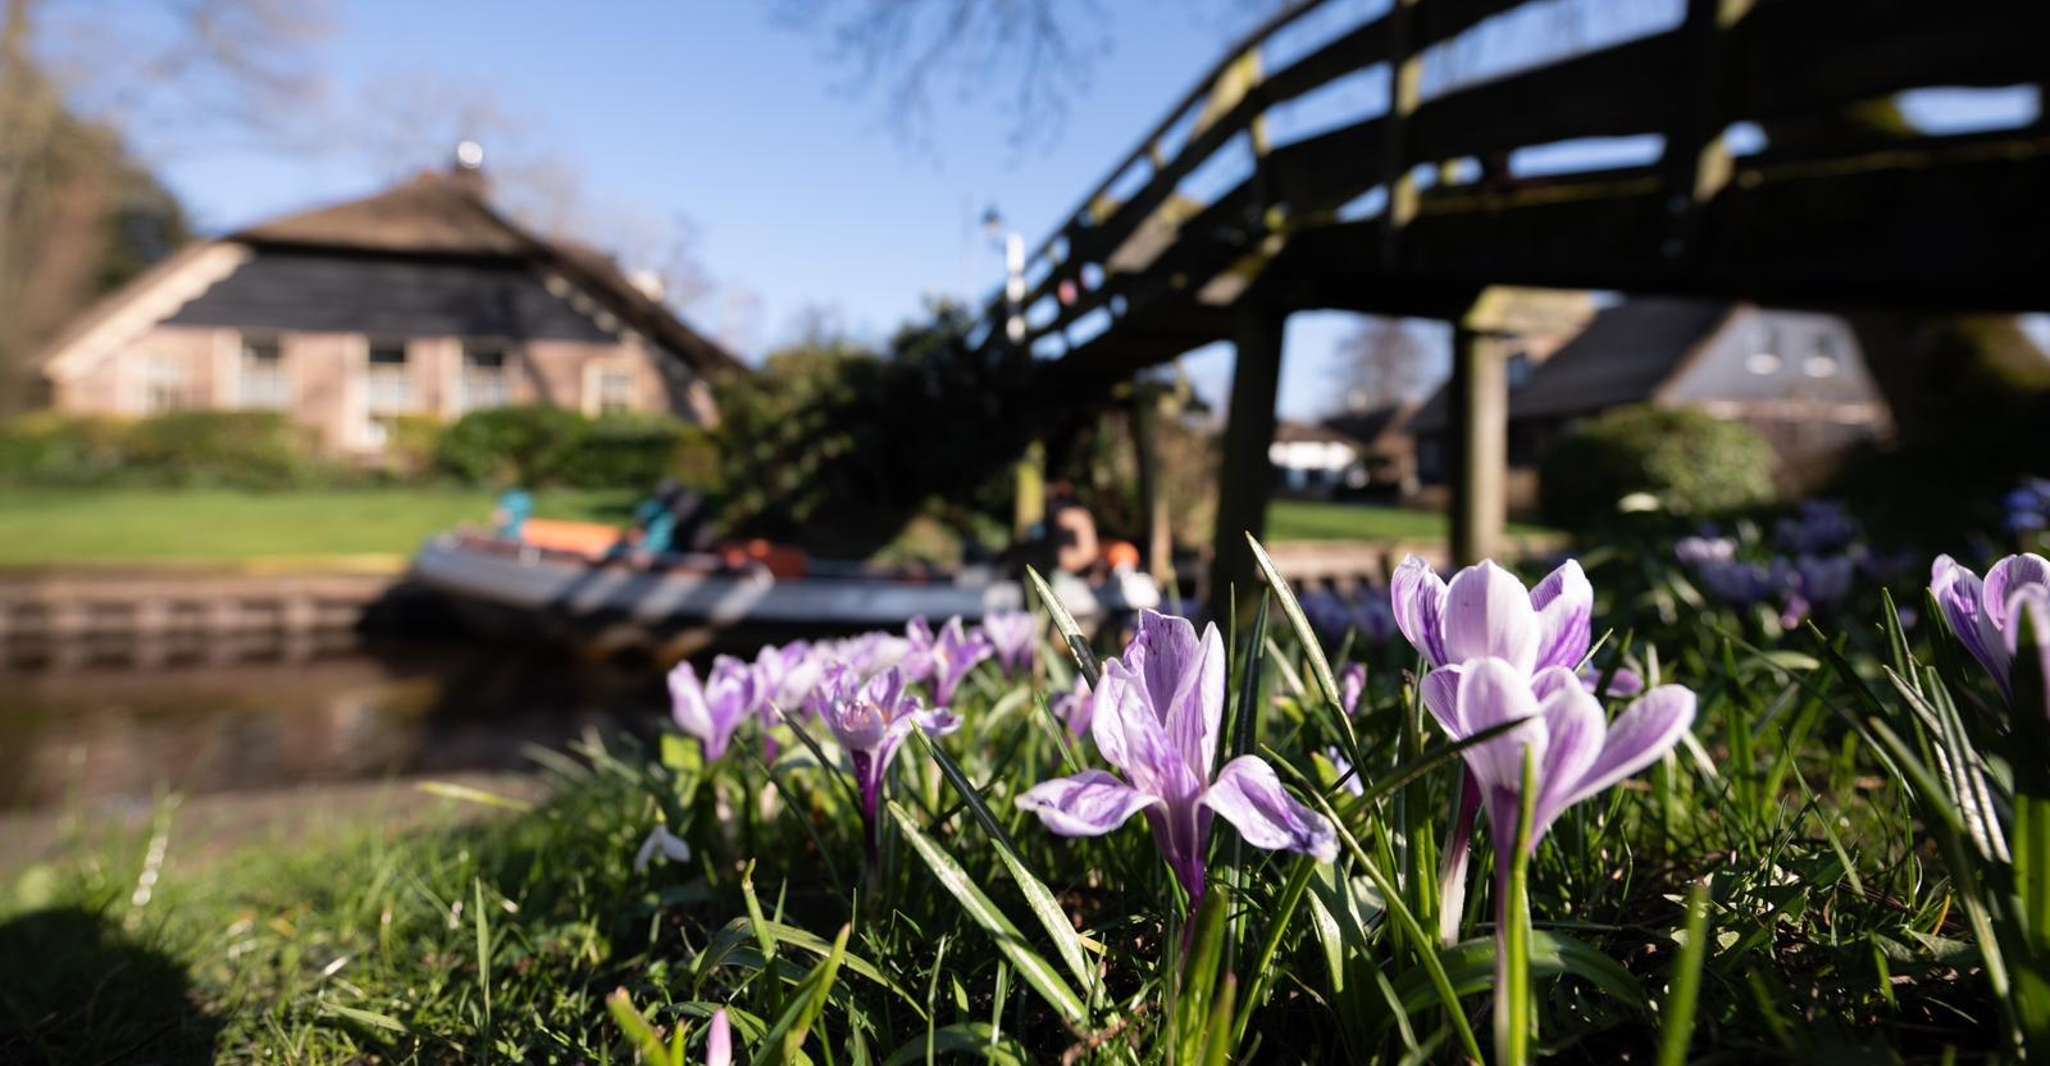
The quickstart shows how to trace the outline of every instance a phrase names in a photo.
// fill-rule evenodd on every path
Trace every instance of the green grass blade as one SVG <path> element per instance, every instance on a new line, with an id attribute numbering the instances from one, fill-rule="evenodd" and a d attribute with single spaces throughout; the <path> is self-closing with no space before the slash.
<path id="1" fill-rule="evenodd" d="M 1091 688 L 1096 687 L 1100 681 L 1100 667 L 1095 655 L 1074 619 L 1041 575 L 1029 565 L 1026 570 L 1027 581 L 1051 617 L 1055 627 Z"/>
<path id="2" fill-rule="evenodd" d="M 755 1062 L 767 1064 L 808 1061 L 801 1048 L 821 1014 L 837 978 L 852 926 L 842 925 L 829 953 L 795 988 L 778 1020 L 758 1042 Z"/>
<path id="3" fill-rule="evenodd" d="M 1077 932 L 1051 891 L 1027 866 L 1017 848 L 981 795 L 952 757 L 920 731 L 913 731 L 919 743 L 930 755 L 963 800 L 971 814 L 995 842 L 998 857 L 1053 943 L 1057 953 L 1075 981 L 1085 987 L 1094 987 L 1093 974 Z"/>
<path id="4" fill-rule="evenodd" d="M 1691 1041 L 1702 973 L 1707 951 L 1708 929 L 1709 884 L 1703 881 L 1695 884 L 1688 897 L 1684 944 L 1674 964 L 1668 994 L 1662 1007 L 1661 1041 L 1658 1062 L 1659 1066 L 1684 1066 Z"/>
<path id="5" fill-rule="evenodd" d="M 669 1052 L 652 1026 L 632 1003 L 626 990 L 620 987 L 606 998 L 606 1005 L 615 1022 L 635 1049 L 643 1063 L 666 1064 L 670 1062 Z"/>
<path id="6" fill-rule="evenodd" d="M 894 801 L 888 804 L 889 813 L 906 839 L 941 884 L 959 902 L 972 921 L 989 933 L 998 947 L 1026 981 L 1071 1027 L 1083 1032 L 1088 1026 L 1088 1011 L 1083 1002 L 1047 960 L 1028 947 L 1021 933 L 949 854 L 919 829 L 913 819 Z"/>
<path id="7" fill-rule="evenodd" d="M 1311 626 L 1292 590 L 1264 548 L 1256 539 L 1247 533 L 1247 539 L 1258 567 L 1275 594 L 1304 648 L 1316 686 L 1324 699 L 1334 706 L 1339 704 L 1340 698 L 1334 675 Z"/>

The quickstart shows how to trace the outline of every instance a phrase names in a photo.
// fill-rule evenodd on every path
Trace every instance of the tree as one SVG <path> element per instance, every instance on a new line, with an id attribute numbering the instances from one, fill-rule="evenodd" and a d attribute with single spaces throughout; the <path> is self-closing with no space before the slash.
<path id="1" fill-rule="evenodd" d="M 123 5 L 118 16 L 101 5 L 40 0 L 0 0 L 0 381 L 20 385 L 19 361 L 88 302 L 171 250 L 186 237 L 186 221 L 176 201 L 131 153 L 140 144 L 149 156 L 228 137 L 283 136 L 292 126 L 284 120 L 316 87 L 306 49 L 320 34 L 319 4 L 286 0 L 157 0 Z M 0 398 L 0 408 L 19 401 L 10 387 Z"/>
<path id="2" fill-rule="evenodd" d="M 1345 407 L 1359 412 L 1414 399 L 1427 382 L 1427 355 L 1421 343 L 1401 320 L 1370 316 L 1340 343 L 1338 372 Z"/>

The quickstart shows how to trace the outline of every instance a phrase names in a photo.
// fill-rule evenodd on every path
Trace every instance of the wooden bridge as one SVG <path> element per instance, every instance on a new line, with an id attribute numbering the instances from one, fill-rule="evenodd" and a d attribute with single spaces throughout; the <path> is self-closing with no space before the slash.
<path id="1" fill-rule="evenodd" d="M 1294 310 L 1333 309 L 1454 321 L 1454 555 L 1465 560 L 1488 554 L 1501 532 L 1507 400 L 1505 369 L 1476 339 L 1490 326 L 1469 314 L 1489 286 L 1522 286 L 1699 295 L 1786 307 L 2041 310 L 2050 305 L 2050 127 L 2039 104 L 2049 69 L 2050 5 L 2032 0 L 1654 0 L 1571 5 L 1562 0 L 1314 0 L 1292 6 L 1238 42 L 1030 256 L 1011 284 L 991 300 L 973 342 L 990 357 L 1032 363 L 1049 396 L 1085 396 L 1204 344 L 1230 339 L 1237 349 L 1222 476 L 1215 576 L 1247 573 L 1239 531 L 1262 529 L 1285 317 Z M 1971 87 L 2036 91 L 2037 117 L 2015 128 L 1938 137 L 1904 122 L 1894 102 L 1907 90 Z M 1598 138 L 1637 154 L 1627 165 L 1538 174 L 1518 157 Z M 1500 46 L 1571 17 L 1574 8 L 1608 14 L 1569 39 L 1504 57 Z"/>

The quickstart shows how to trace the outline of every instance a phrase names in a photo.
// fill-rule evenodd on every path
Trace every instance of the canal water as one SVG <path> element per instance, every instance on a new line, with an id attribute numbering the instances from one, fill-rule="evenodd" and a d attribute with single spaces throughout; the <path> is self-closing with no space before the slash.
<path id="1" fill-rule="evenodd" d="M 314 642 L 158 650 L 144 655 L 72 649 L 34 663 L 0 666 L 0 811 L 145 798 L 169 790 L 192 795 L 418 775 L 530 768 L 529 746 L 559 747 L 587 731 L 651 733 L 667 710 L 662 677 L 652 668 L 590 663 L 524 645 L 363 640 L 343 633 Z"/>

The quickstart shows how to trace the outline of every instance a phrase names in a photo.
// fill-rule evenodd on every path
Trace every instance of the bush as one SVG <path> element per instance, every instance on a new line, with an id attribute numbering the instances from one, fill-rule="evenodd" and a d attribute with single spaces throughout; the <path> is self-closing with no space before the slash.
<path id="1" fill-rule="evenodd" d="M 582 421 L 571 439 L 564 446 L 554 475 L 564 483 L 581 488 L 648 487 L 672 475 L 679 447 L 689 426 L 667 415 L 615 414 Z"/>
<path id="2" fill-rule="evenodd" d="M 718 468 L 717 449 L 708 433 L 671 416 L 659 414 L 614 414 L 591 419 L 570 411 L 544 407 L 519 407 L 472 412 L 441 432 L 435 447 L 437 465 L 448 474 L 468 483 L 533 486 L 564 484 L 585 488 L 647 488 L 670 476 L 698 488 L 715 488 Z"/>
<path id="3" fill-rule="evenodd" d="M 453 477 L 474 484 L 535 486 L 552 480 L 585 420 L 576 413 L 552 407 L 533 406 L 500 408 L 469 412 L 440 436 L 436 451 L 438 464 Z"/>
<path id="4" fill-rule="evenodd" d="M 241 488 L 286 488 L 311 479 L 318 470 L 309 440 L 283 413 L 269 411 L 189 411 L 162 415 L 135 422 L 127 432 L 127 462 L 150 481 L 177 486 L 221 486 Z"/>
<path id="5" fill-rule="evenodd" d="M 87 487 L 124 484 L 272 489 L 288 487 L 340 475 L 316 459 L 311 440 L 281 413 L 260 411 L 195 411 L 174 413 L 133 421 L 42 412 L 14 418 L 0 427 L 0 483 L 51 487 Z"/>
<path id="6" fill-rule="evenodd" d="M 27 486 L 80 487 L 104 484 L 121 476 L 126 469 L 128 423 L 113 418 L 68 416 L 50 412 L 38 412 L 13 418 L 0 425 L 0 482 Z"/>
<path id="7" fill-rule="evenodd" d="M 1654 497 L 1662 510 L 1673 514 L 1700 515 L 1759 505 L 1773 499 L 1775 454 L 1765 440 L 1745 423 L 1721 420 L 1698 411 L 1641 406 L 1616 409 L 1582 423 L 1551 446 L 1540 459 L 1540 506 L 1546 522 L 1568 529 L 1586 529 L 1614 521 L 1624 497 L 1642 493 Z"/>

